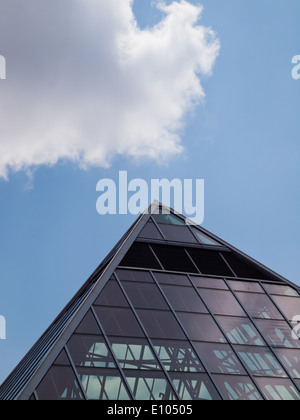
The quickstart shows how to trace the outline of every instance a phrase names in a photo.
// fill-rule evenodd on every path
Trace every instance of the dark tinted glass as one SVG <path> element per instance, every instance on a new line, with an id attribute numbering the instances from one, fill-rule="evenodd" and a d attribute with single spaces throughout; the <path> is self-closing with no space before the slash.
<path id="1" fill-rule="evenodd" d="M 264 288 L 266 289 L 268 293 L 277 295 L 290 296 L 295 296 L 299 298 L 300 297 L 298 292 L 294 289 L 293 288 L 286 285 L 265 284 L 264 284 Z"/>
<path id="2" fill-rule="evenodd" d="M 217 325 L 213 319 L 210 315 L 203 314 L 199 314 L 185 313 L 180 312 L 178 315 L 182 324 L 190 339 L 195 340 L 203 341 L 220 342 L 227 342 Z"/>
<path id="3" fill-rule="evenodd" d="M 254 282 L 237 280 L 229 280 L 229 283 L 233 290 L 236 291 L 240 291 L 260 293 L 264 294 L 265 293 L 264 291 L 258 282 Z"/>
<path id="4" fill-rule="evenodd" d="M 120 269 L 115 272 L 120 280 L 129 281 L 152 283 L 153 283 L 153 279 L 151 275 L 148 271 L 130 270 L 122 270 Z"/>
<path id="5" fill-rule="evenodd" d="M 100 295 L 96 300 L 94 304 L 96 305 L 103 306 L 112 306 L 129 307 L 128 303 L 121 289 L 116 280 L 110 280 L 103 290 L 100 294 Z"/>
<path id="6" fill-rule="evenodd" d="M 216 390 L 209 378 L 206 374 L 189 374 L 171 373 L 170 375 L 173 381 L 173 383 L 179 395 L 180 400 L 220 400 L 219 395 Z"/>
<path id="7" fill-rule="evenodd" d="M 101 335 L 101 332 L 99 327 L 96 321 L 94 316 L 91 311 L 89 311 L 80 324 L 76 330 L 76 333 L 86 334 L 90 334 Z"/>
<path id="8" fill-rule="evenodd" d="M 224 317 L 217 317 L 219 323 L 225 333 L 227 338 L 230 343 L 235 344 L 242 344 L 260 346 L 266 345 L 256 328 L 248 318 L 228 317 L 222 316 Z"/>
<path id="9" fill-rule="evenodd" d="M 71 367 L 56 366 L 52 366 L 44 378 L 39 385 L 36 391 L 40 400 L 84 400 L 83 394 L 80 390 L 78 383 Z"/>
<path id="10" fill-rule="evenodd" d="M 265 280 L 273 280 L 265 271 L 261 270 L 247 261 L 241 257 L 235 254 L 231 253 L 222 253 L 228 263 L 236 275 L 237 277 L 250 278 Z"/>
<path id="11" fill-rule="evenodd" d="M 184 339 L 185 337 L 181 329 L 174 316 L 171 312 L 154 310 L 156 311 L 147 310 L 143 310 L 139 309 L 137 311 L 141 321 L 143 325 L 147 332 L 147 335 L 152 338 L 178 339 Z"/>
<path id="12" fill-rule="evenodd" d="M 196 273 L 197 270 L 183 248 L 174 246 L 152 245 L 152 248 L 163 266 L 165 270 L 171 271 L 175 271 L 191 273 Z"/>
<path id="13" fill-rule="evenodd" d="M 237 292 L 236 294 L 243 305 L 250 315 L 255 318 L 272 319 L 283 319 L 283 318 L 275 306 L 267 295 L 258 294 L 250 293 Z"/>
<path id="14" fill-rule="evenodd" d="M 152 218 L 159 224 L 164 224 L 178 226 L 186 226 L 185 221 L 182 220 L 182 219 L 171 213 L 168 213 L 164 214 L 162 210 L 158 212 L 160 213 L 154 214 L 152 214 Z"/>
<path id="15" fill-rule="evenodd" d="M 246 315 L 234 296 L 230 291 L 201 289 L 198 290 L 202 298 L 207 305 L 214 314 L 225 315 L 246 316 Z"/>
<path id="16" fill-rule="evenodd" d="M 222 344 L 204 343 L 195 342 L 194 344 L 197 351 L 206 368 L 209 372 L 213 373 L 232 374 L 238 375 L 245 374 L 246 376 L 246 371 L 245 371 L 237 357 L 232 350 L 230 346 L 226 344 Z"/>
<path id="17" fill-rule="evenodd" d="M 103 337 L 97 336 L 80 335 L 74 334 L 68 343 L 68 347 L 73 361 L 76 366 L 89 367 L 96 367 L 111 368 L 116 367 L 111 354 L 105 342 Z"/>
<path id="18" fill-rule="evenodd" d="M 153 222 L 148 222 L 143 229 L 140 234 L 139 237 L 143 238 L 156 239 L 163 239 L 163 237 L 162 236 Z"/>
<path id="19" fill-rule="evenodd" d="M 300 348 L 300 340 L 294 340 L 292 334 L 292 329 L 288 323 L 284 321 L 268 320 L 255 320 L 258 327 L 267 341 L 269 345 L 290 348 Z"/>
<path id="20" fill-rule="evenodd" d="M 140 283 L 123 282 L 123 285 L 129 297 L 130 301 L 135 308 L 163 309 L 169 309 L 159 289 L 155 284 Z"/>
<path id="21" fill-rule="evenodd" d="M 275 302 L 286 317 L 288 320 L 292 321 L 295 316 L 299 317 L 300 313 L 300 296 L 298 297 L 277 296 L 272 296 Z"/>
<path id="22" fill-rule="evenodd" d="M 196 228 L 192 227 L 192 229 L 197 238 L 199 243 L 205 245 L 220 246 L 220 244 L 216 241 L 205 234 Z"/>
<path id="23" fill-rule="evenodd" d="M 238 354 L 240 358 L 250 371 L 253 375 L 260 376 L 266 376 L 287 377 L 286 373 L 272 353 L 268 348 L 260 347 L 245 347 L 237 346 L 236 349 Z"/>
<path id="24" fill-rule="evenodd" d="M 197 241 L 193 234 L 191 232 L 188 226 L 180 226 L 168 225 L 164 224 L 166 225 L 161 225 L 160 227 L 165 237 L 168 241 L 180 242 L 189 243 L 197 243 Z"/>
<path id="25" fill-rule="evenodd" d="M 191 279 L 193 283 L 196 287 L 202 288 L 217 289 L 225 290 L 229 290 L 226 284 L 225 284 L 224 280 L 216 278 L 201 277 L 191 276 Z"/>
<path id="26" fill-rule="evenodd" d="M 164 284 L 182 285 L 185 286 L 192 286 L 187 276 L 174 274 L 160 273 L 154 273 L 156 279 L 159 283 Z"/>
<path id="27" fill-rule="evenodd" d="M 177 399 L 173 391 L 169 382 L 166 377 L 162 372 L 138 371 L 133 371 L 129 370 L 124 372 L 129 385 L 134 395 L 136 400 L 164 400 L 168 401 Z"/>
<path id="28" fill-rule="evenodd" d="M 103 328 L 107 335 L 123 336 L 142 337 L 143 333 L 133 313 L 130 309 L 122 308 L 104 308 L 96 306 L 95 310 Z"/>
<path id="29" fill-rule="evenodd" d="M 162 288 L 174 310 L 179 311 L 195 312 L 204 313 L 209 313 L 199 296 L 193 288 L 187 287 L 175 286 L 163 285 Z"/>
<path id="30" fill-rule="evenodd" d="M 148 245 L 143 243 L 134 243 L 122 261 L 120 265 L 121 266 L 146 268 L 161 269 L 159 264 L 156 259 Z"/>
<path id="31" fill-rule="evenodd" d="M 233 274 L 217 251 L 203 250 L 189 248 L 188 251 L 190 255 L 202 274 L 213 275 L 228 276 L 232 278 Z"/>

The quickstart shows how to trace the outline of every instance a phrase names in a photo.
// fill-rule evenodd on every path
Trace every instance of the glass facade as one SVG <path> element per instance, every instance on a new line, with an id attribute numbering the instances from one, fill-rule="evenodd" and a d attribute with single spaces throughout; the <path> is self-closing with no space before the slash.
<path id="1" fill-rule="evenodd" d="M 235 255 L 233 251 L 194 226 L 186 226 L 178 215 L 164 215 L 159 213 L 153 216 L 107 280 L 66 342 L 62 344 L 61 352 L 34 390 L 31 399 L 78 400 L 300 400 L 300 341 L 293 336 L 293 317 L 300 314 L 300 295 L 297 287 L 283 282 L 252 262 Z"/>

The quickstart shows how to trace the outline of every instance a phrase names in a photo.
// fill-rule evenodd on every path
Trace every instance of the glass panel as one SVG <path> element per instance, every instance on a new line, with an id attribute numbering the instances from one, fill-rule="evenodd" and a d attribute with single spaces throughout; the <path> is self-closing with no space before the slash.
<path id="1" fill-rule="evenodd" d="M 191 273 L 196 273 L 198 272 L 196 268 L 186 253 L 184 248 L 174 246 L 152 245 L 153 250 L 157 256 L 165 270 L 182 272 Z"/>
<path id="2" fill-rule="evenodd" d="M 110 280 L 98 297 L 95 302 L 94 305 L 105 306 L 112 306 L 129 307 L 129 306 L 123 293 L 121 289 L 116 280 Z"/>
<path id="3" fill-rule="evenodd" d="M 172 225 L 179 226 L 186 226 L 186 223 L 180 218 L 171 213 L 166 213 L 164 214 L 161 209 L 160 212 L 155 214 L 152 214 L 152 217 L 157 223 L 162 224 Z"/>
<path id="4" fill-rule="evenodd" d="M 78 327 L 75 332 L 77 333 L 84 334 L 89 334 L 102 335 L 102 334 L 94 316 L 90 310 Z"/>
<path id="5" fill-rule="evenodd" d="M 124 371 L 129 385 L 134 395 L 136 400 L 175 400 L 176 398 L 170 384 L 162 372 L 158 372 L 132 371 L 126 370 Z"/>
<path id="6" fill-rule="evenodd" d="M 246 316 L 246 315 L 242 308 L 237 301 L 234 296 L 230 291 L 217 290 L 199 289 L 198 290 L 205 303 L 206 303 L 211 311 L 215 314 L 223 315 Z"/>
<path id="7" fill-rule="evenodd" d="M 184 341 L 167 341 L 153 340 L 154 346 L 160 360 L 164 365 L 164 366 L 167 371 L 190 372 L 203 372 L 203 367 L 195 353 L 188 342 Z"/>
<path id="8" fill-rule="evenodd" d="M 294 289 L 286 285 L 265 284 L 264 284 L 265 289 L 271 294 L 280 295 L 290 296 L 294 296 L 299 297 L 299 293 Z"/>
<path id="9" fill-rule="evenodd" d="M 267 400 L 278 400 L 282 401 L 293 400 L 300 400 L 300 395 L 298 391 L 290 380 L 286 379 L 260 378 L 256 378 L 257 382 L 260 388 L 264 394 Z"/>
<path id="10" fill-rule="evenodd" d="M 163 239 L 163 237 L 162 236 L 153 222 L 148 222 L 143 229 L 140 234 L 139 237 L 143 238 L 158 239 Z"/>
<path id="11" fill-rule="evenodd" d="M 150 248 L 147 244 L 143 243 L 134 243 L 120 264 L 120 266 L 129 267 L 145 268 L 154 269 L 161 269 L 161 267 Z"/>
<path id="12" fill-rule="evenodd" d="M 282 320 L 283 318 L 275 306 L 267 295 L 258 294 L 250 293 L 236 292 L 237 295 L 243 305 L 250 315 L 250 316 L 255 318 L 274 319 L 278 319 Z"/>
<path id="13" fill-rule="evenodd" d="M 273 298 L 276 303 L 281 310 L 287 318 L 291 321 L 295 316 L 299 316 L 300 314 L 300 295 L 297 299 L 297 297 L 274 296 L 273 296 Z"/>
<path id="14" fill-rule="evenodd" d="M 187 226 L 181 226 L 161 225 L 160 227 L 165 237 L 168 241 L 180 242 L 189 243 L 197 243 L 196 239 Z"/>
<path id="15" fill-rule="evenodd" d="M 154 281 L 150 273 L 151 272 L 146 271 L 132 270 L 123 270 L 117 269 L 116 274 L 120 280 L 129 281 L 152 283 L 154 282 Z"/>
<path id="16" fill-rule="evenodd" d="M 238 354 L 241 359 L 247 366 L 253 375 L 262 376 L 268 376 L 287 377 L 286 373 L 281 366 L 278 361 L 271 352 L 268 348 L 254 347 L 243 347 L 237 346 L 236 349 Z"/>
<path id="17" fill-rule="evenodd" d="M 207 375 L 203 374 L 188 374 L 170 373 L 174 385 L 179 395 L 180 400 L 219 400 L 221 399 L 215 388 Z"/>
<path id="18" fill-rule="evenodd" d="M 98 336 L 94 336 L 80 335 L 74 334 L 69 341 L 67 345 L 74 363 L 76 366 L 89 367 L 95 367 L 112 368 L 116 367 L 111 354 L 107 347 L 103 337 Z"/>
<path id="19" fill-rule="evenodd" d="M 54 365 L 61 366 L 70 366 L 70 362 L 67 355 L 65 350 L 62 350 L 58 357 L 57 358 L 54 363 Z"/>
<path id="20" fill-rule="evenodd" d="M 225 332 L 228 340 L 233 344 L 242 344 L 260 346 L 264 346 L 265 343 L 255 327 L 252 323 L 248 318 L 224 317 L 217 317 L 217 319 L 222 328 Z"/>
<path id="21" fill-rule="evenodd" d="M 155 284 L 123 282 L 123 285 L 129 297 L 131 304 L 136 308 L 162 309 L 169 309 L 167 304 L 164 299 L 159 289 Z"/>
<path id="22" fill-rule="evenodd" d="M 130 309 L 122 308 L 102 308 L 96 306 L 95 310 L 103 328 L 107 335 L 140 337 L 143 337 L 144 335 L 133 313 Z"/>
<path id="23" fill-rule="evenodd" d="M 160 284 L 169 284 L 178 285 L 191 286 L 191 284 L 187 276 L 183 275 L 170 274 L 162 273 L 154 273 L 155 277 Z"/>
<path id="24" fill-rule="evenodd" d="M 236 401 L 240 400 L 244 401 L 251 400 L 249 401 L 264 400 L 260 394 L 255 386 L 249 377 L 235 376 L 215 375 L 213 377 L 222 396 L 225 400 Z"/>
<path id="25" fill-rule="evenodd" d="M 228 253 L 222 252 L 223 257 L 224 257 L 236 275 L 237 277 L 258 279 L 263 280 L 273 280 L 266 272 L 261 269 L 258 264 L 253 264 L 246 259 L 236 254 L 232 253 Z"/>
<path id="26" fill-rule="evenodd" d="M 193 288 L 186 287 L 174 286 L 163 285 L 162 288 L 172 306 L 174 310 L 191 312 L 208 313 L 208 311 L 205 306 L 196 292 Z"/>
<path id="27" fill-rule="evenodd" d="M 229 283 L 233 290 L 236 291 L 240 291 L 251 292 L 260 293 L 264 294 L 265 293 L 260 284 L 256 282 L 242 281 L 236 280 L 238 281 L 233 280 L 229 280 Z"/>
<path id="28" fill-rule="evenodd" d="M 226 277 L 233 277 L 234 275 L 225 262 L 222 258 L 219 252 L 201 249 L 195 249 L 189 248 L 188 251 L 196 265 L 199 269 L 200 273 L 208 275 L 214 275 L 218 276 L 218 275 Z"/>
<path id="29" fill-rule="evenodd" d="M 192 229 L 194 233 L 197 237 L 200 244 L 207 245 L 218 246 L 222 246 L 218 242 L 214 240 L 196 228 L 192 227 Z"/>
<path id="30" fill-rule="evenodd" d="M 292 334 L 293 330 L 292 329 L 287 322 L 283 321 L 265 320 L 257 320 L 256 324 L 263 334 L 269 345 L 290 348 L 300 348 L 300 340 L 293 340 Z"/>
<path id="31" fill-rule="evenodd" d="M 148 336 L 152 338 L 181 339 L 186 339 L 174 315 L 171 312 L 163 311 L 140 310 L 142 309 L 138 310 L 137 311 L 140 319 L 143 325 L 146 330 Z"/>
<path id="32" fill-rule="evenodd" d="M 153 370 L 161 369 L 157 360 L 149 346 L 148 342 L 144 339 L 130 338 L 122 337 L 124 338 L 110 337 L 109 338 L 113 350 L 120 364 L 121 368 L 126 369 Z"/>
<path id="33" fill-rule="evenodd" d="M 276 354 L 281 361 L 282 362 L 289 373 L 293 378 L 300 379 L 300 350 L 275 349 Z"/>
<path id="34" fill-rule="evenodd" d="M 193 283 L 196 287 L 203 288 L 216 289 L 229 290 L 226 284 L 223 279 L 212 278 L 191 276 L 191 279 Z"/>
<path id="35" fill-rule="evenodd" d="M 79 376 L 86 394 L 89 400 L 129 400 L 131 399 L 117 370 L 111 369 L 106 370 L 104 369 L 78 368 Z"/>
<path id="36" fill-rule="evenodd" d="M 211 316 L 203 314 L 192 314 L 180 312 L 177 314 L 190 339 L 195 340 L 203 341 L 220 342 L 226 342 L 226 340 L 215 322 Z"/>
<path id="37" fill-rule="evenodd" d="M 38 386 L 36 391 L 40 400 L 84 400 L 84 398 L 77 382 L 75 376 L 71 367 L 52 366 L 44 378 Z"/>
<path id="38" fill-rule="evenodd" d="M 222 344 L 202 343 L 195 342 L 194 344 L 200 358 L 203 362 L 207 370 L 212 373 L 232 374 L 237 375 L 242 375 L 246 373 L 240 362 L 234 353 L 229 345 Z"/>

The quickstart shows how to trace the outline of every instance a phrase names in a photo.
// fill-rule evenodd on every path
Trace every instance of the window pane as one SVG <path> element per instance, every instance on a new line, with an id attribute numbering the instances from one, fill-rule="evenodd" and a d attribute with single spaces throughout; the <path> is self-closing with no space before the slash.
<path id="1" fill-rule="evenodd" d="M 123 282 L 123 285 L 127 293 L 132 304 L 136 308 L 162 309 L 169 309 L 167 304 L 164 299 L 158 287 L 154 284 L 140 283 Z"/>
<path id="2" fill-rule="evenodd" d="M 203 314 L 192 314 L 179 312 L 177 315 L 182 323 L 184 328 L 188 335 L 190 339 L 195 340 L 203 341 L 220 342 L 226 342 L 225 338 L 215 322 L 211 316 Z"/>
<path id="3" fill-rule="evenodd" d="M 243 304 L 250 315 L 255 318 L 274 319 L 283 319 L 281 315 L 275 306 L 267 295 L 248 293 L 238 292 L 236 293 L 242 304 Z"/>
<path id="4" fill-rule="evenodd" d="M 168 213 L 164 214 L 160 209 L 160 212 L 155 214 L 152 214 L 152 218 L 159 224 L 163 224 L 179 226 L 184 226 L 186 225 L 184 221 L 180 218 L 171 213 Z"/>
<path id="5" fill-rule="evenodd" d="M 174 385 L 179 395 L 180 400 L 219 400 L 221 399 L 215 388 L 207 375 L 203 374 L 187 374 L 171 373 L 171 377 Z"/>
<path id="6" fill-rule="evenodd" d="M 78 333 L 85 334 L 89 334 L 102 335 L 102 334 L 98 325 L 91 311 L 89 311 L 82 321 L 78 327 L 75 332 Z"/>
<path id="7" fill-rule="evenodd" d="M 238 354 L 241 359 L 247 366 L 253 375 L 262 376 L 268 376 L 287 377 L 286 373 L 281 366 L 278 361 L 274 356 L 269 349 L 265 348 L 255 347 L 242 347 L 238 346 L 236 349 Z"/>
<path id="8" fill-rule="evenodd" d="M 184 341 L 167 341 L 153 340 L 154 346 L 159 358 L 167 371 L 190 372 L 203 372 L 203 367 L 195 353 L 188 342 Z"/>
<path id="9" fill-rule="evenodd" d="M 247 374 L 236 356 L 229 345 L 222 344 L 202 343 L 195 342 L 194 344 L 200 358 L 203 362 L 207 370 L 212 373 L 232 374 L 237 375 L 243 375 Z"/>
<path id="10" fill-rule="evenodd" d="M 252 323 L 248 318 L 224 317 L 217 317 L 218 321 L 225 332 L 228 339 L 230 343 L 235 344 L 242 344 L 260 346 L 264 346 L 265 344 L 261 336 L 255 327 Z"/>
<path id="11" fill-rule="evenodd" d="M 129 307 L 129 306 L 123 293 L 121 289 L 116 280 L 110 280 L 94 303 L 95 305 L 104 306 L 112 306 Z"/>
<path id="12" fill-rule="evenodd" d="M 259 283 L 255 282 L 240 281 L 230 280 L 229 283 L 233 290 L 236 291 L 240 291 L 251 292 L 260 293 L 264 294 L 265 293 Z"/>
<path id="13" fill-rule="evenodd" d="M 192 227 L 192 229 L 194 233 L 197 237 L 200 244 L 207 245 L 218 246 L 222 246 L 218 242 L 214 240 L 196 228 Z"/>
<path id="14" fill-rule="evenodd" d="M 149 346 L 148 342 L 144 339 L 132 338 L 125 338 L 109 337 L 110 342 L 112 346 L 113 351 L 117 358 L 120 364 L 121 368 L 126 369 L 153 370 L 161 369 L 157 360 Z"/>
<path id="15" fill-rule="evenodd" d="M 153 222 L 148 222 L 143 229 L 140 234 L 139 237 L 143 238 L 158 239 L 163 239 L 163 237 L 162 236 Z"/>
<path id="16" fill-rule="evenodd" d="M 223 315 L 246 316 L 245 312 L 243 310 L 234 296 L 230 291 L 217 290 L 199 289 L 198 290 L 205 303 L 206 303 L 211 311 L 215 314 Z"/>
<path id="17" fill-rule="evenodd" d="M 258 327 L 261 331 L 267 341 L 269 345 L 290 348 L 300 348 L 300 340 L 294 340 L 292 336 L 292 329 L 287 322 L 283 321 L 265 320 L 257 320 L 256 323 Z"/>
<path id="18" fill-rule="evenodd" d="M 152 277 L 150 273 L 148 271 L 130 270 L 122 270 L 118 269 L 116 272 L 117 275 L 120 280 L 129 281 L 141 282 L 152 283 L 154 282 Z"/>
<path id="19" fill-rule="evenodd" d="M 191 284 L 187 276 L 183 275 L 172 274 L 162 273 L 154 273 L 155 277 L 160 284 L 171 284 L 178 285 L 191 286 Z"/>
<path id="20" fill-rule="evenodd" d="M 286 285 L 265 284 L 264 284 L 265 289 L 271 294 L 280 295 L 290 296 L 294 296 L 299 297 L 299 293 L 294 289 Z"/>
<path id="21" fill-rule="evenodd" d="M 298 350 L 276 349 L 275 351 L 277 355 L 281 362 L 282 362 L 289 373 L 293 378 L 300 379 L 300 350 L 299 350 Z"/>
<path id="22" fill-rule="evenodd" d="M 201 249 L 197 249 L 189 248 L 188 251 L 196 265 L 199 269 L 200 273 L 208 275 L 218 275 L 222 276 L 227 277 L 227 276 L 232 277 L 234 276 L 232 272 L 228 267 L 224 260 L 222 258 L 219 252 Z"/>
<path id="23" fill-rule="evenodd" d="M 152 244 L 152 248 L 165 270 L 182 272 L 191 273 L 196 273 L 198 272 L 194 265 L 188 256 L 183 248 L 175 246 L 153 245 Z"/>
<path id="24" fill-rule="evenodd" d="M 128 371 L 125 370 L 124 372 L 129 385 L 134 395 L 136 400 L 175 400 L 176 398 L 170 384 L 165 376 L 162 372 Z"/>
<path id="25" fill-rule="evenodd" d="M 273 298 L 276 303 L 281 310 L 287 318 L 291 321 L 295 316 L 299 316 L 300 314 L 300 295 L 297 299 L 297 297 L 274 296 L 273 296 Z"/>
<path id="26" fill-rule="evenodd" d="M 244 258 L 236 254 L 232 253 L 228 253 L 222 252 L 222 254 L 238 278 L 239 277 L 252 279 L 268 280 L 272 280 L 269 274 L 262 270 L 258 265 L 254 265 Z"/>
<path id="27" fill-rule="evenodd" d="M 140 319 L 143 325 L 147 332 L 147 335 L 152 338 L 181 339 L 186 339 L 175 317 L 171 312 L 163 311 L 157 311 L 145 310 L 139 309 L 137 311 Z"/>
<path id="28" fill-rule="evenodd" d="M 103 337 L 97 336 L 91 336 L 74 334 L 69 341 L 67 345 L 74 363 L 76 366 L 89 367 L 95 367 L 112 368 L 116 367 L 114 361 L 110 352 L 105 342 Z"/>
<path id="29" fill-rule="evenodd" d="M 222 396 L 226 400 L 235 401 L 242 400 L 240 401 L 247 400 L 253 401 L 260 400 L 264 400 L 260 394 L 255 386 L 249 377 L 236 376 L 214 375 L 214 379 L 220 391 Z"/>
<path id="30" fill-rule="evenodd" d="M 194 289 L 186 287 L 174 286 L 163 285 L 162 288 L 172 306 L 174 310 L 191 312 L 208 313 L 208 311 L 198 295 Z"/>
<path id="31" fill-rule="evenodd" d="M 264 394 L 267 400 L 277 400 L 281 401 L 294 400 L 300 400 L 300 395 L 298 391 L 290 380 L 286 379 L 261 378 L 257 378 L 258 385 Z"/>
<path id="32" fill-rule="evenodd" d="M 130 400 L 130 397 L 117 370 L 111 369 L 106 370 L 104 369 L 78 368 L 79 375 L 82 385 L 89 400 Z"/>
<path id="33" fill-rule="evenodd" d="M 161 267 L 148 245 L 144 243 L 134 243 L 120 264 L 120 266 L 131 267 L 161 269 Z"/>
<path id="34" fill-rule="evenodd" d="M 71 367 L 52 366 L 44 378 L 38 386 L 36 391 L 40 400 L 84 400 L 84 398 L 77 382 L 75 376 Z"/>
<path id="35" fill-rule="evenodd" d="M 144 335 L 134 315 L 130 309 L 122 308 L 109 308 L 95 307 L 95 310 L 103 328 L 107 335 L 140 337 L 143 337 Z"/>
<path id="36" fill-rule="evenodd" d="M 187 226 L 180 226 L 168 225 L 164 224 L 166 225 L 161 225 L 160 227 L 165 237 L 168 241 L 180 242 L 189 243 L 197 243 L 196 239 Z"/>
<path id="37" fill-rule="evenodd" d="M 223 279 L 212 278 L 191 276 L 192 281 L 195 286 L 200 288 L 217 289 L 228 290 L 228 288 Z"/>

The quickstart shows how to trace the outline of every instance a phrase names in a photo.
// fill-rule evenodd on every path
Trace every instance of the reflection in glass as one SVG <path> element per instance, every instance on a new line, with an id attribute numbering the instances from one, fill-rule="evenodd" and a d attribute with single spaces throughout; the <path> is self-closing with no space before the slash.
<path id="1" fill-rule="evenodd" d="M 230 374 L 239 375 L 246 374 L 246 371 L 245 371 L 237 357 L 232 350 L 229 345 L 223 344 L 201 343 L 195 342 L 194 344 L 200 358 L 203 362 L 206 368 L 209 372 L 214 373 Z"/>
<path id="2" fill-rule="evenodd" d="M 124 308 L 115 308 L 101 307 L 95 306 L 95 310 L 102 326 L 107 335 L 122 336 L 142 337 L 144 335 L 133 313 L 130 309 Z"/>
<path id="3" fill-rule="evenodd" d="M 79 377 L 88 399 L 91 400 L 129 400 L 130 397 L 117 370 L 109 369 L 108 370 L 102 369 L 78 368 Z"/>
<path id="4" fill-rule="evenodd" d="M 292 336 L 292 329 L 287 322 L 283 321 L 267 320 L 256 320 L 256 324 L 261 331 L 270 346 L 274 346 L 290 348 L 300 348 L 300 340 L 294 340 Z"/>
<path id="5" fill-rule="evenodd" d="M 236 401 L 245 401 L 249 400 L 251 401 L 264 400 L 260 394 L 255 386 L 249 377 L 241 376 L 232 376 L 218 375 L 214 375 L 214 379 L 220 391 L 222 396 L 225 400 Z"/>
<path id="6" fill-rule="evenodd" d="M 153 370 L 161 369 L 157 360 L 149 346 L 147 341 L 143 339 L 133 338 L 126 338 L 110 337 L 109 339 L 112 346 L 113 351 L 119 362 L 121 368 L 126 369 Z"/>
<path id="7" fill-rule="evenodd" d="M 298 350 L 276 349 L 275 352 L 279 359 L 284 365 L 287 370 L 292 377 L 296 379 L 300 379 L 300 350 L 299 350 Z"/>
<path id="8" fill-rule="evenodd" d="M 74 363 L 76 366 L 89 367 L 93 367 L 114 368 L 115 366 L 112 356 L 105 342 L 103 337 L 82 335 L 74 334 L 71 338 L 68 343 L 68 348 Z"/>
<path id="9" fill-rule="evenodd" d="M 239 356 L 244 363 L 252 373 L 253 375 L 262 376 L 268 376 L 287 377 L 286 373 L 281 366 L 278 361 L 274 356 L 269 349 L 265 348 L 255 347 L 250 348 L 248 347 L 242 347 L 238 346 L 236 350 Z"/>
<path id="10" fill-rule="evenodd" d="M 300 395 L 298 391 L 290 380 L 286 379 L 270 378 L 256 378 L 257 382 L 260 388 L 264 394 L 267 400 L 287 401 L 290 400 L 300 400 Z"/>
<path id="11" fill-rule="evenodd" d="M 170 373 L 172 380 L 173 378 L 173 383 L 179 395 L 180 400 L 221 400 L 216 390 L 207 375 L 203 374 L 188 374 Z"/>
<path id="12" fill-rule="evenodd" d="M 292 321 L 294 317 L 300 315 L 300 296 L 298 297 L 277 296 L 272 296 L 275 302 L 284 314 L 288 320 Z"/>
<path id="13" fill-rule="evenodd" d="M 243 304 L 250 315 L 255 318 L 272 319 L 283 319 L 280 313 L 267 295 L 260 294 L 254 293 L 250 293 L 236 292 L 237 295 L 242 304 Z"/>
<path id="14" fill-rule="evenodd" d="M 226 317 L 217 317 L 217 319 L 222 328 L 225 332 L 228 339 L 230 343 L 235 344 L 242 344 L 260 346 L 264 346 L 265 343 L 255 327 L 252 323 L 248 318 Z"/>
<path id="15" fill-rule="evenodd" d="M 153 340 L 154 346 L 159 358 L 167 371 L 190 372 L 203 372 L 203 367 L 195 353 L 187 341 L 167 341 Z"/>
<path id="16" fill-rule="evenodd" d="M 165 376 L 162 372 L 136 371 L 124 370 L 125 375 L 132 392 L 134 395 L 136 400 L 175 400 L 176 398 L 171 386 Z"/>

